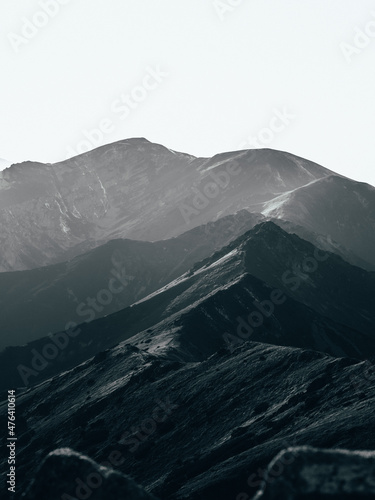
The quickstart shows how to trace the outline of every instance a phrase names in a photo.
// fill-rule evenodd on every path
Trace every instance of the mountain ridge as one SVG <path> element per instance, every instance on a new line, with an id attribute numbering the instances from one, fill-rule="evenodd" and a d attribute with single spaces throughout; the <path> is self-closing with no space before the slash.
<path id="1" fill-rule="evenodd" d="M 21 380 L 18 368 L 21 363 L 28 371 L 37 351 L 39 356 L 56 336 L 57 346 L 48 347 L 56 352 L 51 362 L 45 359 L 41 373 L 35 372 L 30 380 L 34 383 L 63 371 L 120 342 L 128 342 L 151 352 L 165 351 L 177 359 L 197 361 L 225 346 L 234 347 L 246 340 L 252 339 L 272 344 L 314 349 L 336 356 L 348 356 L 363 359 L 375 353 L 373 298 L 375 294 L 375 273 L 370 273 L 349 264 L 335 254 L 323 251 L 295 235 L 291 235 L 272 222 L 267 221 L 246 232 L 223 248 L 198 263 L 176 279 L 117 312 L 83 323 L 78 321 L 69 330 L 57 332 L 50 339 L 42 338 L 24 346 L 8 348 L 0 354 L 1 364 L 9 379 L 19 387 Z M 339 274 L 340 284 L 335 282 Z"/>
<path id="2" fill-rule="evenodd" d="M 111 144 L 59 163 L 45 165 L 35 162 L 14 165 L 0 174 L 0 224 L 3 253 L 0 263 L 0 270 L 17 270 L 34 268 L 65 260 L 65 255 L 75 246 L 85 243 L 87 250 L 116 237 L 154 241 L 173 237 L 221 216 L 233 214 L 251 204 L 275 196 L 269 191 L 275 188 L 285 190 L 287 186 L 296 187 L 312 177 L 305 167 L 314 171 L 316 175 L 323 175 L 324 168 L 290 155 L 269 150 L 245 151 L 217 155 L 212 158 L 198 158 L 182 153 L 176 153 L 163 146 L 153 144 L 146 140 L 127 140 Z M 286 173 L 289 167 L 301 177 L 298 181 L 289 174 L 284 180 L 272 170 L 283 169 Z"/>

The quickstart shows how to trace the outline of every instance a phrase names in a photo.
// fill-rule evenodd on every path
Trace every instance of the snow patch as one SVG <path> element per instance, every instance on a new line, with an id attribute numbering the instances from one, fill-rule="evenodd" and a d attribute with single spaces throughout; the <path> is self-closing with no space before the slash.
<path id="1" fill-rule="evenodd" d="M 201 173 L 205 173 L 210 171 L 224 164 L 228 164 L 229 161 L 246 156 L 247 152 L 248 151 L 244 151 L 242 152 L 237 154 L 230 158 L 226 157 L 226 158 L 220 161 L 216 162 L 212 165 L 206 168 L 199 168 L 199 170 Z M 204 166 L 203 164 L 202 167 Z"/>
<path id="2" fill-rule="evenodd" d="M 265 216 L 271 216 L 278 218 L 283 218 L 283 212 L 282 208 L 285 203 L 290 199 L 290 195 L 293 191 L 288 192 L 278 196 L 272 200 L 264 204 L 264 209 L 260 212 Z"/>

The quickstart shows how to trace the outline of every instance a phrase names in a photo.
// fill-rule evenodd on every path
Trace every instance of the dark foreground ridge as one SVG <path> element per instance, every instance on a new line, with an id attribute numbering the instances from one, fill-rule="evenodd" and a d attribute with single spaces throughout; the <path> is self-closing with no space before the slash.
<path id="1" fill-rule="evenodd" d="M 340 450 L 325 450 L 306 446 L 288 448 L 279 453 L 271 462 L 267 468 L 259 490 L 252 500 L 358 500 L 373 500 L 375 496 L 375 484 L 373 480 L 375 473 L 375 452 Z M 26 500 L 72 500 L 76 498 L 100 500 L 158 500 L 153 495 L 149 494 L 129 477 L 97 463 L 85 456 L 70 449 L 58 449 L 48 454 L 27 492 L 22 498 Z M 246 494 L 241 494 L 237 497 L 243 500 L 251 498 Z"/>
<path id="2" fill-rule="evenodd" d="M 110 462 L 117 471 L 130 476 L 160 500 L 247 500 L 253 497 L 261 485 L 265 468 L 280 451 L 292 446 L 312 446 L 320 448 L 375 449 L 375 415 L 372 410 L 375 398 L 374 371 L 370 363 L 348 358 L 337 359 L 318 352 L 245 341 L 232 353 L 223 348 L 203 362 L 180 362 L 163 355 L 151 354 L 129 345 L 121 345 L 75 368 L 18 395 L 17 487 L 20 492 L 25 491 L 36 473 L 37 465 L 54 449 L 70 447 L 100 463 Z M 2 405 L 0 412 L 2 416 L 6 410 Z"/>

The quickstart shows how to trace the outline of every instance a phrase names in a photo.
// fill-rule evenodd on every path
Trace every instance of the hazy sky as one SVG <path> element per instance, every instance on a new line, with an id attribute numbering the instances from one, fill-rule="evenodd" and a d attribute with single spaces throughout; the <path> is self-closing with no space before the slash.
<path id="1" fill-rule="evenodd" d="M 375 148 L 373 142 L 375 127 L 375 4 L 372 0 L 52 0 L 0 0 L 1 33 L 0 158 L 16 162 L 30 159 L 45 162 L 55 162 L 99 145 L 130 137 L 142 136 L 171 148 L 200 156 L 210 156 L 218 152 L 255 147 L 269 147 L 288 151 L 312 160 L 352 178 L 375 185 Z"/>

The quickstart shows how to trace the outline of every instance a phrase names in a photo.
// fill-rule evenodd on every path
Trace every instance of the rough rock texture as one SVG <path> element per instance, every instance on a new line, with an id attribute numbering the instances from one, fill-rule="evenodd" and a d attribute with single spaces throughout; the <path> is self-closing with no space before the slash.
<path id="1" fill-rule="evenodd" d="M 26 494 L 21 497 L 27 500 L 70 500 L 91 498 L 93 500 L 157 500 L 154 496 L 150 495 L 130 478 L 110 468 L 102 466 L 87 457 L 67 448 L 52 451 L 42 463 L 40 469 Z"/>
<path id="2" fill-rule="evenodd" d="M 332 500 L 357 499 L 375 499 L 375 452 L 340 450 L 324 450 L 306 446 L 301 447 L 291 447 L 282 451 L 272 460 L 267 469 L 263 484 L 259 492 L 255 495 L 254 500 L 271 500 L 328 499 Z"/>
<path id="3" fill-rule="evenodd" d="M 113 452 L 119 452 L 119 466 L 113 465 L 118 471 L 128 475 L 161 500 L 248 500 L 256 494 L 263 476 L 258 476 L 259 468 L 263 471 L 279 452 L 291 446 L 313 446 L 317 448 L 367 449 L 375 451 L 375 387 L 373 367 L 370 363 L 347 358 L 336 359 L 317 352 L 245 341 L 231 353 L 223 348 L 203 362 L 178 362 L 173 354 L 178 350 L 178 332 L 173 343 L 160 354 L 162 337 L 142 345 L 145 338 L 139 335 L 137 345 L 122 344 L 50 380 L 24 391 L 17 390 L 17 423 L 23 418 L 23 429 L 17 427 L 17 492 L 25 491 L 38 466 L 48 453 L 59 448 L 70 447 L 100 463 L 111 461 Z M 5 421 L 7 406 L 3 403 L 0 407 L 0 421 Z M 1 471 L 9 468 L 4 453 L 0 463 Z M 4 483 L 0 487 L 0 499 L 8 498 Z M 0 444 L 6 449 L 4 432 Z M 48 496 L 37 500 L 51 500 Z"/>

